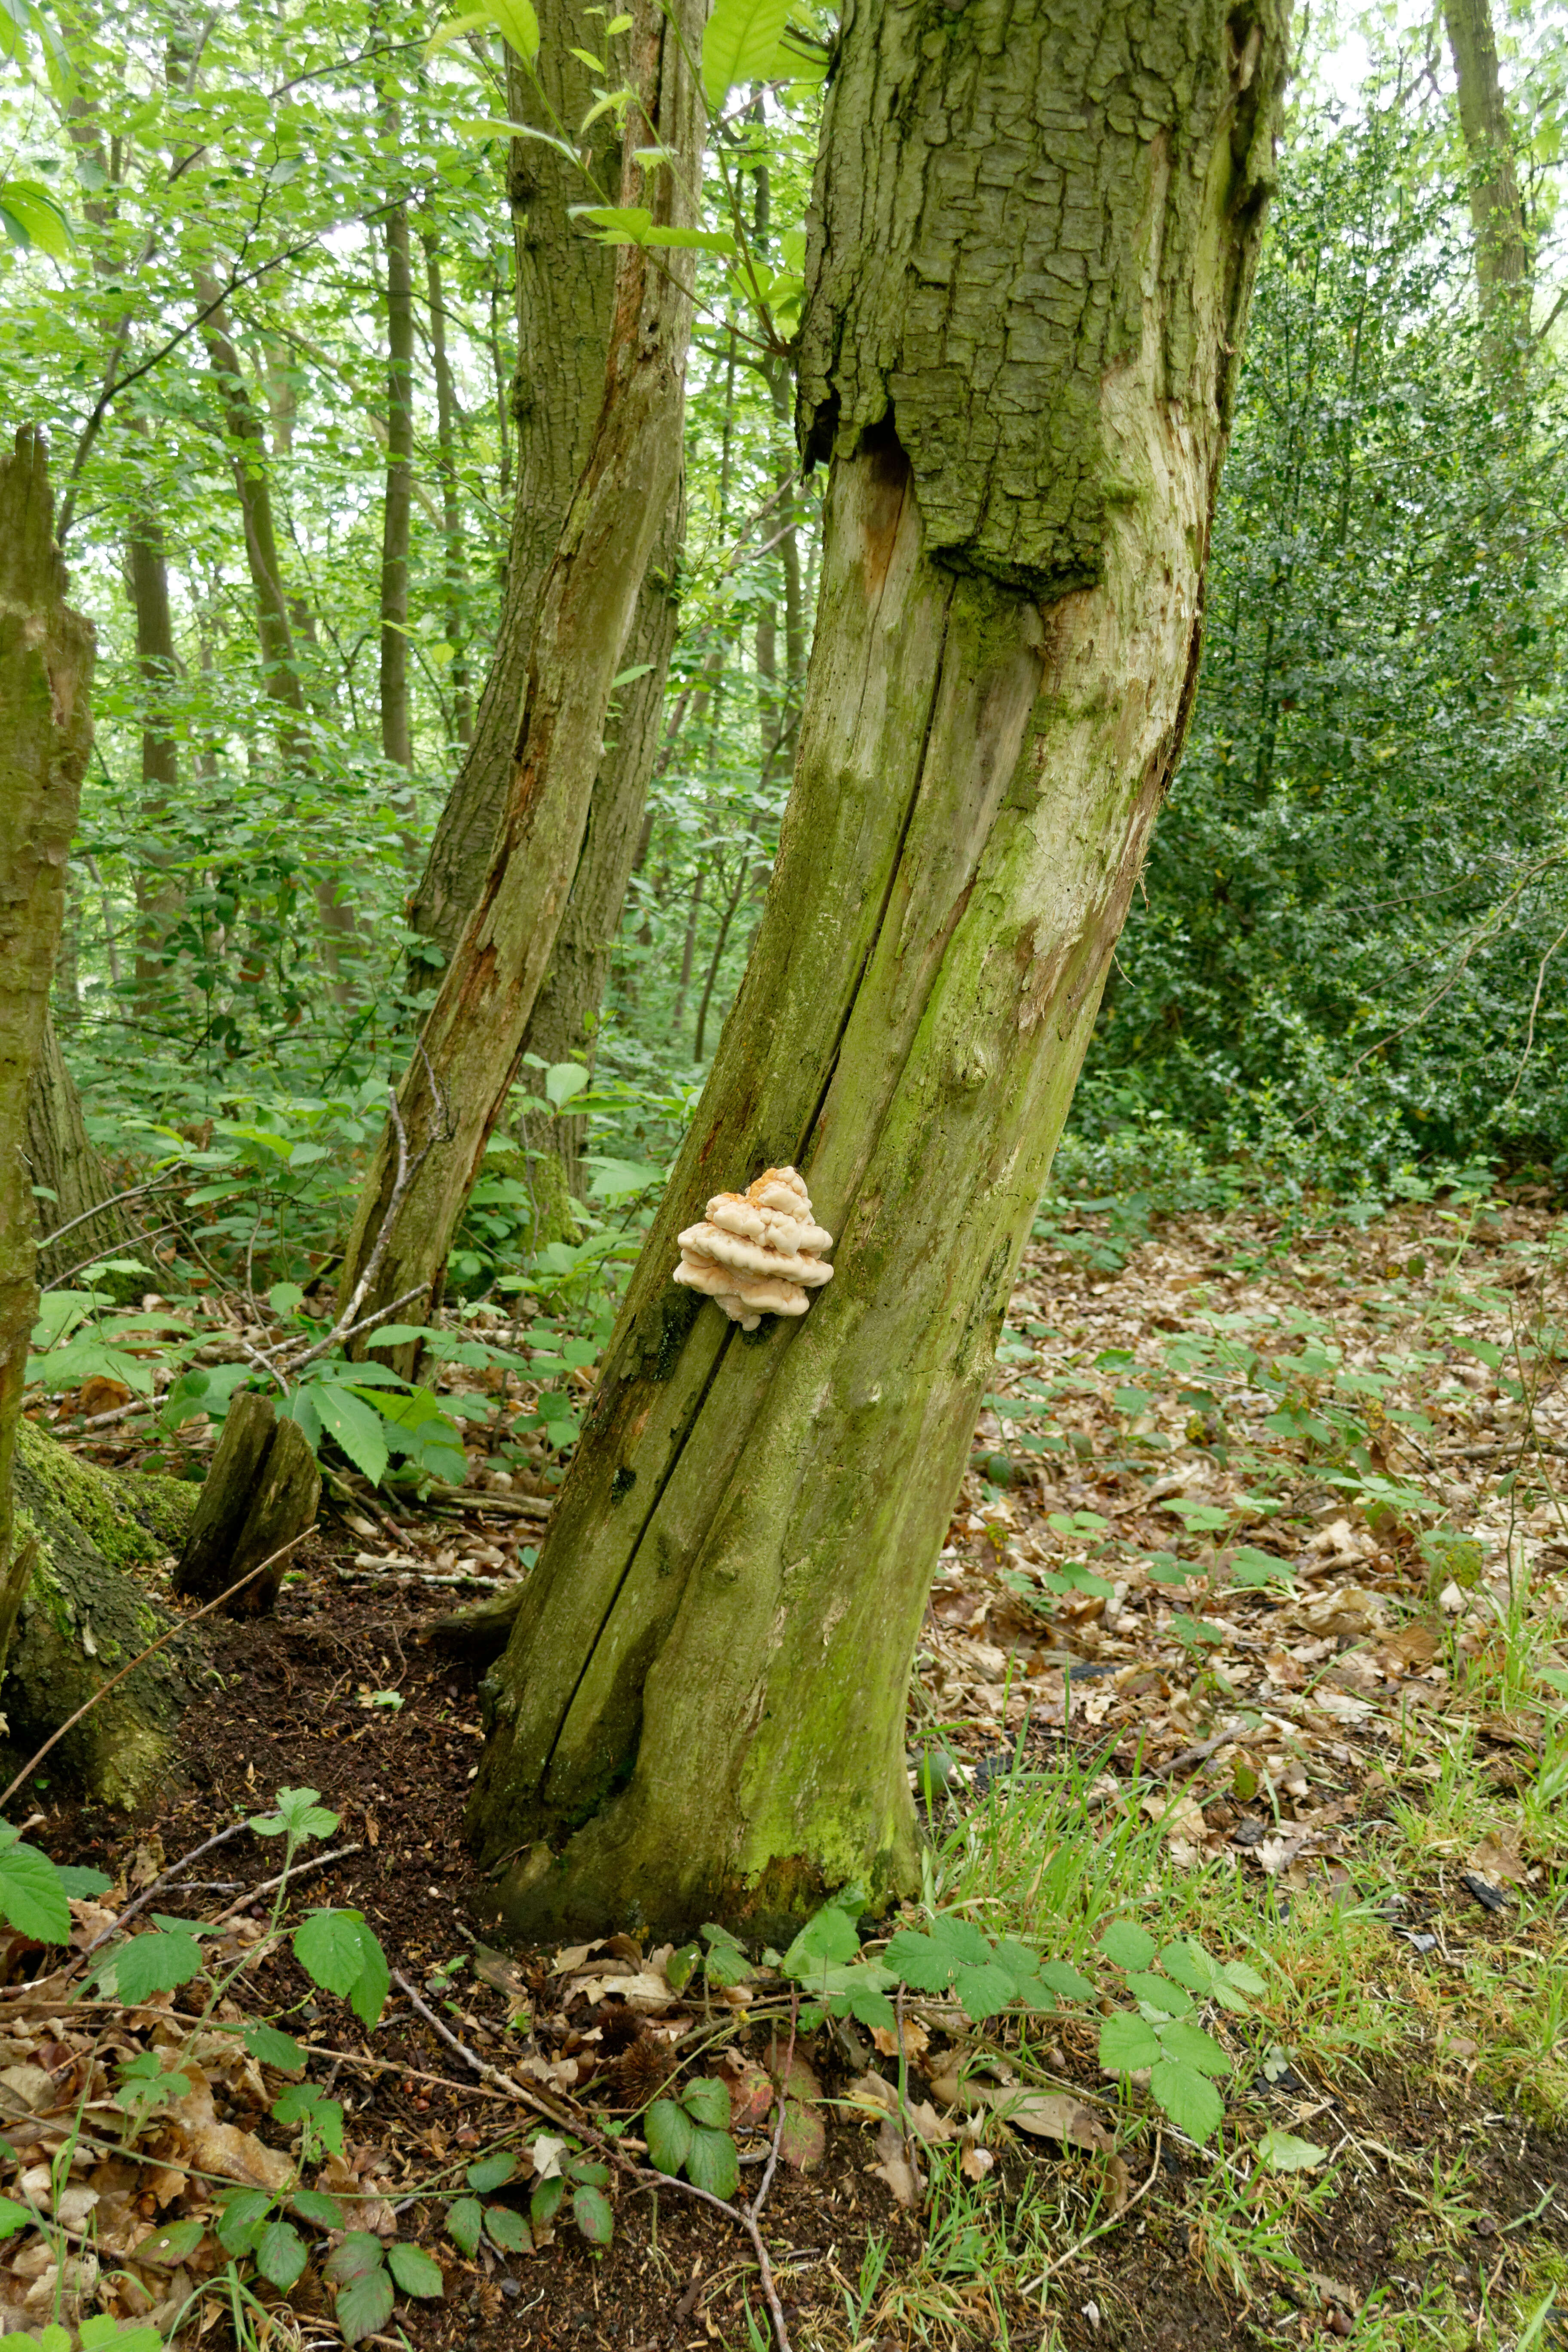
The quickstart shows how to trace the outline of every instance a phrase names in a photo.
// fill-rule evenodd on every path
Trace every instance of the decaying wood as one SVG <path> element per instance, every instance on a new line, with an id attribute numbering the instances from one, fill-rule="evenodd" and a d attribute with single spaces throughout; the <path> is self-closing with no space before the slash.
<path id="1" fill-rule="evenodd" d="M 245 1391 L 233 1400 L 176 1573 L 174 1590 L 183 1596 L 207 1600 L 247 1576 L 251 1568 L 281 1550 L 311 1527 L 319 1506 L 321 1482 L 319 1466 L 298 1423 L 278 1416 L 271 1398 Z M 274 1607 L 284 1565 L 280 1557 L 275 1573 L 257 1580 L 237 1594 L 230 1613 L 262 1614 Z"/>

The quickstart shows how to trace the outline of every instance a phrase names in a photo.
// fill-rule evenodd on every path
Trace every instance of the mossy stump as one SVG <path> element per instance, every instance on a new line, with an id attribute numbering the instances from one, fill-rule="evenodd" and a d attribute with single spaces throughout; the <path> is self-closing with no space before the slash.
<path id="1" fill-rule="evenodd" d="M 30 1423 L 22 1422 L 16 1475 L 17 1538 L 37 1546 L 33 1575 L 21 1606 L 0 1692 L 13 1771 L 134 1657 L 169 1630 L 174 1620 L 142 1582 L 184 1540 L 195 1503 L 194 1489 L 181 1481 L 152 1475 L 117 1475 L 77 1457 Z M 172 1740 L 202 1658 L 196 1636 L 183 1633 L 90 1709 L 54 1751 L 45 1770 L 100 1803 L 129 1811 L 150 1799 L 167 1769 Z"/>

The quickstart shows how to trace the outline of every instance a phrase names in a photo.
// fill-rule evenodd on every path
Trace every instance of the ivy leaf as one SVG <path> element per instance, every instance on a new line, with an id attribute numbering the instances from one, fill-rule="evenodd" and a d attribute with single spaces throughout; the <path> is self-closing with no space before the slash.
<path id="1" fill-rule="evenodd" d="M 386 2259 L 394 2279 L 404 2293 L 426 2299 L 440 2298 L 445 2293 L 445 2279 L 439 2263 L 423 2249 L 408 2244 L 395 2243 L 388 2250 Z"/>
<path id="2" fill-rule="evenodd" d="M 1224 2118 L 1224 2101 L 1205 2075 L 1190 2067 L 1162 2057 L 1151 2071 L 1151 2090 L 1154 2099 L 1173 2124 L 1199 2145 L 1210 2137 Z"/>

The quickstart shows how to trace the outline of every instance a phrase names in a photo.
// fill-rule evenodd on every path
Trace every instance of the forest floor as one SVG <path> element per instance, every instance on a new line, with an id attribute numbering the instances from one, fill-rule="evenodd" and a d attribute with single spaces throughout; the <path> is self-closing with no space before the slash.
<path id="1" fill-rule="evenodd" d="M 1246 1959 L 1265 1989 L 1207 2023 L 1235 2061 L 1218 2134 L 1199 2144 L 1097 2063 L 1108 2000 L 970 2028 L 952 2007 L 910 2001 L 899 2131 L 898 2034 L 826 2025 L 800 2045 L 796 2088 L 819 2099 L 760 2217 L 795 2352 L 868 2352 L 924 2343 L 1162 2351 L 1334 2339 L 1392 2347 L 1497 2347 L 1568 2342 L 1568 1524 L 1552 1491 L 1568 1450 L 1568 1323 L 1556 1221 L 1542 1206 L 1494 1202 L 1479 1213 L 1413 1209 L 1282 1240 L 1278 1224 L 1238 1217 L 1165 1221 L 1116 1239 L 1091 1220 L 1030 1251 L 999 1350 L 997 1381 L 939 1569 L 911 1690 L 910 1759 L 925 1759 L 928 1905 L 979 1919 L 1091 1971 L 1109 1922 Z M 374 2034 L 264 1942 L 277 1845 L 236 1837 L 163 1898 L 186 1919 L 217 1921 L 205 1950 L 238 1971 L 204 2026 L 171 1990 L 132 2007 L 50 1995 L 36 1945 L 0 1937 L 0 2109 L 12 2150 L 0 2183 L 57 2228 L 18 2231 L 0 2302 L 12 2328 L 82 2297 L 127 2319 L 189 2305 L 188 2336 L 331 2341 L 321 2248 L 285 2299 L 237 2304 L 209 2231 L 212 2171 L 265 2181 L 280 2077 L 212 2029 L 268 2016 L 310 2052 L 307 2078 L 346 2110 L 342 2155 L 324 2153 L 319 2184 L 440 2262 L 444 2294 L 403 2302 L 372 2342 L 434 2352 L 760 2348 L 771 2339 L 747 2236 L 675 2187 L 616 2180 L 614 2241 L 604 2253 L 565 2220 L 534 2226 L 532 2252 L 486 2241 L 470 2260 L 442 2226 L 468 2166 L 521 2147 L 604 2129 L 636 2151 L 637 2115 L 679 2070 L 725 2081 L 742 2151 L 743 2195 L 773 2142 L 765 2067 L 788 2015 L 776 1975 L 699 1998 L 630 1938 L 514 1959 L 474 1939 L 460 1816 L 480 1747 L 474 1675 L 421 1639 L 456 1578 L 494 1583 L 534 1527 L 514 1511 L 328 1510 L 274 1615 L 216 1637 L 220 1681 L 185 1717 L 180 1772 L 146 1818 L 94 1814 L 37 1783 L 29 1833 L 60 1862 L 99 1864 L 122 1891 L 74 1906 L 84 1946 L 113 1907 L 206 1838 L 308 1785 L 340 1819 L 293 1916 L 318 1901 L 361 1907 L 408 1988 L 395 1986 Z M 164 2053 L 192 2086 L 137 2128 L 105 2099 L 110 2061 Z M 492 2236 L 525 2240 L 538 2149 L 491 2196 Z"/>

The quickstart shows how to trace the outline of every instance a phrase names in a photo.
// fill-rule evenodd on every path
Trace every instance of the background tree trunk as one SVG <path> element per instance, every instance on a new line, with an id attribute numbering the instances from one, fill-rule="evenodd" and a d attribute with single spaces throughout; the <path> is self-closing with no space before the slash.
<path id="1" fill-rule="evenodd" d="M 28 1108 L 47 1024 L 49 992 L 64 910 L 64 877 L 91 738 L 89 696 L 95 640 L 89 624 L 65 604 L 65 566 L 53 537 L 53 507 L 44 440 L 26 428 L 16 435 L 14 456 L 0 460 L 0 1645 L 7 1643 L 36 1556 L 35 1548 L 15 1540 L 12 1484 L 29 1340 L 37 1312 L 36 1215 L 28 1148 Z"/>
<path id="2" fill-rule="evenodd" d="M 399 1136 L 392 1121 L 383 1134 L 346 1251 L 342 1290 L 346 1300 L 381 1251 L 367 1308 L 421 1289 L 438 1300 L 451 1239 L 505 1102 L 579 859 L 613 695 L 657 532 L 681 478 L 685 369 L 694 272 L 690 252 L 621 247 L 605 394 L 592 450 L 543 590 L 531 646 L 519 743 L 502 831 L 477 907 L 447 971 L 398 1097 L 398 1122 L 415 1160 L 399 1190 Z M 700 108 L 690 64 L 700 40 L 701 0 L 687 0 L 667 18 L 644 0 L 628 37 L 637 101 L 628 108 L 621 201 L 648 205 L 658 224 L 687 225 L 699 154 Z M 647 180 L 637 152 L 652 139 L 678 160 Z"/>
<path id="3" fill-rule="evenodd" d="M 920 0 L 854 0 L 827 102 L 813 207 L 799 415 L 806 451 L 831 458 L 820 602 L 795 783 L 757 948 L 603 1368 L 594 1407 L 508 1651 L 489 1685 L 491 1727 L 469 1822 L 483 1857 L 501 1864 L 495 1909 L 515 1936 L 725 1918 L 770 1936 L 853 1878 L 879 1900 L 917 1882 L 903 1718 L 912 1649 L 1020 1252 L 1045 1181 L 1152 822 L 1178 756 L 1197 667 L 1204 559 L 1267 192 L 1288 38 L 1283 5 L 1230 13 L 1215 0 L 1175 0 L 1160 13 L 1158 48 L 1126 0 L 1054 18 L 1022 0 L 978 0 L 938 26 Z M 818 1219 L 837 1235 L 835 1276 L 801 1323 L 772 1321 L 750 1337 L 670 1283 L 678 1234 L 711 1192 L 791 1160 L 806 1173 Z"/>
<path id="4" fill-rule="evenodd" d="M 409 223 L 406 204 L 398 204 L 386 218 L 388 345 L 387 382 L 388 416 L 380 602 L 380 715 L 382 751 L 386 760 L 408 772 L 413 761 L 408 671 L 409 566 L 411 536 L 414 429 L 413 392 L 414 324 Z M 405 833 L 405 849 L 412 856 L 415 845 L 412 833 Z M 412 814 L 405 793 L 405 824 Z M 395 108 L 389 111 L 395 133 L 397 117 Z"/>
<path id="5" fill-rule="evenodd" d="M 41 1279 L 51 1284 L 100 1255 L 134 1255 L 132 1229 L 123 1206 L 102 1207 L 117 1191 L 87 1132 L 80 1096 L 62 1055 L 53 1021 L 47 1018 L 27 1104 L 26 1147 L 29 1183 L 49 1196 L 36 1199 L 39 1239 L 37 1268 Z M 110 1286 L 117 1296 L 146 1288 L 142 1277 L 115 1277 Z M 50 1237 L 67 1226 L 58 1244 Z"/>
<path id="6" fill-rule="evenodd" d="M 254 595 L 265 689 L 277 715 L 278 742 L 285 765 L 305 772 L 311 765 L 306 700 L 279 555 L 263 436 L 221 303 L 216 305 L 203 328 L 203 339 L 216 383 L 232 452 L 233 472 L 243 520 L 247 557 Z M 343 966 L 343 952 L 356 935 L 353 911 L 338 880 L 323 874 L 313 886 L 322 936 L 322 955 L 339 1003 L 353 993 Z M 219 289 L 216 279 L 198 272 L 195 289 L 204 306 L 215 304 Z"/>
<path id="7" fill-rule="evenodd" d="M 1470 169 L 1469 203 L 1475 236 L 1477 271 L 1484 310 L 1494 324 L 1515 338 L 1528 331 L 1530 257 L 1524 215 L 1514 163 L 1512 128 L 1501 83 L 1489 0 L 1445 0 L 1444 19 L 1457 78 L 1460 122 Z"/>
<path id="8" fill-rule="evenodd" d="M 178 678 L 164 538 L 161 520 L 150 509 L 138 509 L 126 546 L 135 625 L 137 664 L 143 693 L 142 744 L 142 824 L 156 826 L 166 821 L 179 786 L 179 763 L 172 703 Z M 136 990 L 144 1002 L 154 995 L 163 978 L 163 945 L 180 916 L 184 895 L 178 877 L 159 870 L 168 863 L 166 855 L 154 849 L 134 875 L 139 924 L 135 960 Z"/>
<path id="9" fill-rule="evenodd" d="M 447 346 L 447 320 L 437 239 L 428 229 L 421 236 L 426 263 L 432 367 L 437 394 L 438 450 L 440 455 L 444 555 L 443 576 L 447 608 L 446 627 L 451 652 L 449 671 L 452 697 L 451 722 L 454 739 L 466 750 L 473 741 L 473 712 L 468 650 L 469 587 L 464 549 L 458 464 L 458 408 Z"/>

